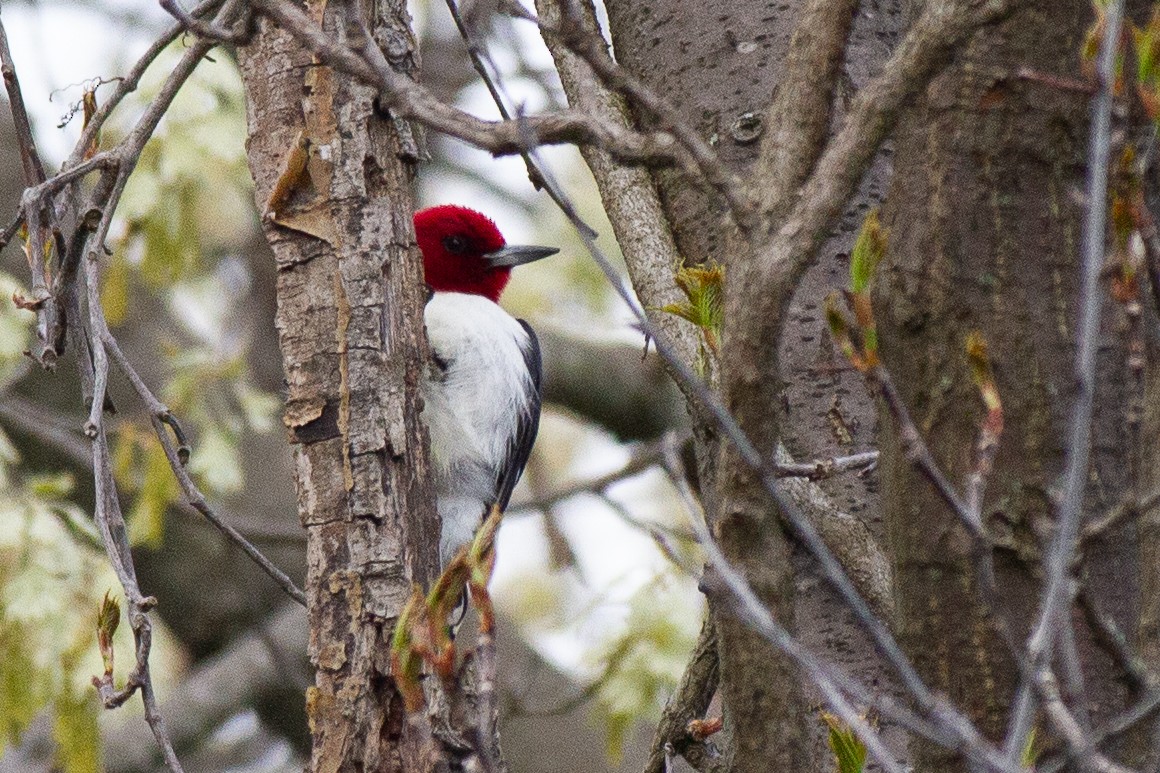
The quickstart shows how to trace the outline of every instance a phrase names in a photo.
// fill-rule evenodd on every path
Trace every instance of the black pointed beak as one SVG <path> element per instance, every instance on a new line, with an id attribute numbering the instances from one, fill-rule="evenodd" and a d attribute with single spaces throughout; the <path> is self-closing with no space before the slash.
<path id="1" fill-rule="evenodd" d="M 491 268 L 512 267 L 530 263 L 558 253 L 560 249 L 552 247 L 513 245 L 509 245 L 483 256 Z"/>

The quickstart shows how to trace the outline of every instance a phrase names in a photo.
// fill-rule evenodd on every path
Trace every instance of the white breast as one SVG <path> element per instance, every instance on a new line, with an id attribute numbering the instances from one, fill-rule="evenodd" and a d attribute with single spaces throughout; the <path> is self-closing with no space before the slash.
<path id="1" fill-rule="evenodd" d="M 444 548 L 449 538 L 455 542 L 466 541 L 479 522 L 483 506 L 494 499 L 497 475 L 509 451 L 521 411 L 526 411 L 533 384 L 522 353 L 530 344 L 528 334 L 518 322 L 492 301 L 477 295 L 437 292 L 427 304 L 425 314 L 428 337 L 435 355 L 447 366 L 441 378 L 431 378 L 424 384 L 424 418 L 429 429 L 441 515 L 444 521 Z"/>

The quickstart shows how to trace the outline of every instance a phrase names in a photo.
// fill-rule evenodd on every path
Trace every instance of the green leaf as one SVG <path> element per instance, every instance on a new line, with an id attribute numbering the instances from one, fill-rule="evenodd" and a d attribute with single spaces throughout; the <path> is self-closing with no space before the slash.
<path id="1" fill-rule="evenodd" d="M 1037 733 L 1037 729 L 1032 727 L 1021 754 L 1020 761 L 1020 765 L 1025 768 L 1033 768 L 1034 765 L 1039 755 L 1039 751 L 1036 747 Z"/>
<path id="2" fill-rule="evenodd" d="M 90 689 L 75 695 L 66 693 L 58 696 L 54 704 L 52 735 L 56 745 L 55 762 L 58 769 L 65 773 L 100 773 L 102 766 L 101 740 L 98 722 L 99 706 L 96 693 Z"/>
<path id="3" fill-rule="evenodd" d="M 0 608 L 0 755 L 7 744 L 17 744 L 23 732 L 45 704 L 44 685 L 36 677 L 36 664 L 30 649 L 35 639 L 20 622 L 6 618 Z"/>
<path id="4" fill-rule="evenodd" d="M 884 255 L 886 248 L 886 234 L 880 223 L 877 210 L 872 210 L 865 219 L 860 233 L 851 254 L 850 275 L 851 291 L 856 294 L 865 292 L 869 287 L 878 264 Z"/>
<path id="5" fill-rule="evenodd" d="M 863 773 L 867 756 L 866 748 L 855 732 L 838 717 L 828 712 L 822 712 L 821 717 L 829 729 L 829 745 L 836 758 L 838 773 Z"/>
<path id="6" fill-rule="evenodd" d="M 723 285 L 725 269 L 722 265 L 711 262 L 703 265 L 680 268 L 674 277 L 675 282 L 685 295 L 687 300 L 662 306 L 660 310 L 682 318 L 697 326 L 701 331 L 708 347 L 715 355 L 720 337 L 724 313 Z"/>
<path id="7" fill-rule="evenodd" d="M 60 472 L 58 473 L 47 473 L 33 475 L 26 478 L 25 487 L 33 496 L 44 499 L 62 499 L 69 496 L 73 491 L 75 484 L 75 479 L 71 472 Z"/>
<path id="8" fill-rule="evenodd" d="M 160 546 L 164 535 L 164 519 L 167 508 L 177 499 L 180 493 L 167 458 L 159 443 L 153 441 L 145 451 L 144 474 L 138 494 L 127 519 L 132 544 L 156 548 Z"/>

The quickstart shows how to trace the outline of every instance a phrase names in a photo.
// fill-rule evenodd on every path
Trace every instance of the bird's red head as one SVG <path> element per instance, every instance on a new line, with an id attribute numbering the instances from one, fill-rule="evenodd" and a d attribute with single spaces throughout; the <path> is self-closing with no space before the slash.
<path id="1" fill-rule="evenodd" d="M 475 210 L 455 205 L 441 205 L 417 212 L 414 216 L 416 238 L 424 260 L 425 279 L 428 285 L 437 292 L 457 292 L 481 295 L 497 302 L 509 280 L 512 267 L 543 258 L 558 251 L 553 248 L 508 245 L 493 221 Z"/>

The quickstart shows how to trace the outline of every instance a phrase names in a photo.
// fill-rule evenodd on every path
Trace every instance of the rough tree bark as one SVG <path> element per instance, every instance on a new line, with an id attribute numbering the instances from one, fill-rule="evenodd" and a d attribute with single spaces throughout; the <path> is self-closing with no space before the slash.
<path id="1" fill-rule="evenodd" d="M 802 175 L 809 169 L 758 170 L 758 151 L 770 119 L 763 114 L 776 91 L 782 65 L 802 4 L 739 2 L 722 5 L 678 0 L 635 2 L 606 1 L 617 59 L 676 105 L 686 121 L 714 146 L 727 167 L 750 181 L 758 195 L 772 186 L 759 181 L 760 172 Z M 780 405 L 791 409 L 793 451 L 806 455 L 845 451 L 827 442 L 826 414 L 836 394 L 858 389 L 855 377 L 818 386 L 816 342 L 819 338 L 820 315 L 815 311 L 826 291 L 835 284 L 854 218 L 848 218 L 837 237 L 826 244 L 818 267 L 806 276 L 793 307 L 786 310 L 784 333 L 790 373 L 783 364 L 778 378 L 779 354 L 755 357 L 738 347 L 727 304 L 723 388 L 731 409 L 748 406 L 738 417 L 760 448 L 772 458 L 782 430 Z M 734 564 L 744 568 L 751 583 L 781 621 L 791 627 L 804 602 L 814 625 L 820 622 L 828 634 L 816 644 L 855 670 L 873 670 L 878 664 L 838 607 L 820 615 L 815 610 L 833 601 L 825 587 L 815 582 L 802 583 L 809 591 L 795 602 L 791 552 L 766 493 L 738 457 L 723 456 L 716 481 L 701 481 L 708 511 L 714 516 L 723 549 Z M 805 769 L 809 715 L 795 676 L 766 642 L 735 620 L 721 614 L 718 624 L 722 692 L 728 728 L 733 731 L 733 770 Z M 727 221 L 720 203 L 676 172 L 657 174 L 658 188 L 682 258 L 689 264 L 713 260 L 728 264 L 729 304 L 763 288 L 738 281 L 749 257 Z M 857 21 L 846 59 L 846 75 L 858 84 L 882 62 L 899 24 L 897 2 L 871 2 Z M 840 498 L 861 508 L 873 496 L 860 481 L 839 483 Z M 887 168 L 879 164 L 857 202 L 876 198 Z M 854 407 L 847 399 L 846 416 L 860 407 L 869 433 L 869 402 Z M 737 389 L 747 372 L 759 371 L 748 391 Z M 807 105 L 793 105 L 813 118 L 818 113 Z M 826 764 L 824 741 L 816 764 Z M 836 73 L 839 62 L 827 62 L 824 68 Z M 798 562 L 797 569 L 810 572 L 809 561 Z M 848 17 L 854 4 L 841 3 Z M 792 387 L 783 393 L 783 377 Z M 852 635 L 859 644 L 846 647 Z M 814 131 L 826 132 L 825 122 Z"/>
<path id="2" fill-rule="evenodd" d="M 307 531 L 310 656 L 318 672 L 306 700 L 313 742 L 312 771 L 427 771 L 388 674 L 388 636 L 413 582 L 427 584 L 436 565 L 437 523 L 430 493 L 425 430 L 419 420 L 419 385 L 426 358 L 422 324 L 423 286 L 411 227 L 414 148 L 408 133 L 376 110 L 373 91 L 318 63 L 287 34 L 262 19 L 252 42 L 238 50 L 248 103 L 249 157 L 259 210 L 278 265 L 277 324 L 288 388 L 284 420 L 295 448 L 299 515 Z M 405 4 L 400 0 L 379 0 L 364 17 L 362 4 L 311 0 L 306 9 L 335 38 L 357 40 L 364 23 L 394 66 L 413 72 L 418 67 Z"/>
<path id="3" fill-rule="evenodd" d="M 1089 94 L 1013 77 L 1018 67 L 1078 79 L 1080 42 L 1093 17 L 1090 2 L 1034 0 L 998 26 L 981 31 L 900 123 L 894 174 L 884 219 L 889 231 L 889 254 L 880 269 L 875 301 L 883 358 L 937 458 L 954 482 L 963 481 L 972 466 L 974 440 L 983 411 L 967 367 L 963 338 L 972 328 L 981 330 L 989 343 L 1005 410 L 1005 429 L 984 508 L 985 524 L 1004 546 L 995 553 L 1000 587 L 1006 599 L 1001 609 L 1022 641 L 1039 592 L 1032 565 L 1050 532 L 1051 490 L 1063 466 L 1074 381 L 1073 372 L 1083 174 L 1086 155 Z M 987 609 L 981 604 L 967 537 L 930 486 L 913 469 L 884 414 L 880 466 L 884 511 L 894 558 L 899 637 L 927 681 L 965 708 L 987 736 L 1002 740 L 1018 675 Z M 1120 308 L 1108 298 L 1101 349 L 1088 515 L 1100 514 L 1130 490 L 1135 449 L 1126 423 L 1131 390 Z M 1087 550 L 1091 587 L 1129 636 L 1135 629 L 1139 588 L 1135 533 L 1129 528 Z M 1088 687 L 1087 708 L 1096 722 L 1125 703 L 1117 666 L 1095 646 L 1082 616 L 1073 618 Z M 948 771 L 966 769 L 952 752 L 921 743 L 913 750 L 916 769 Z M 1150 491 L 1157 473 L 1142 470 L 1139 488 Z"/>

